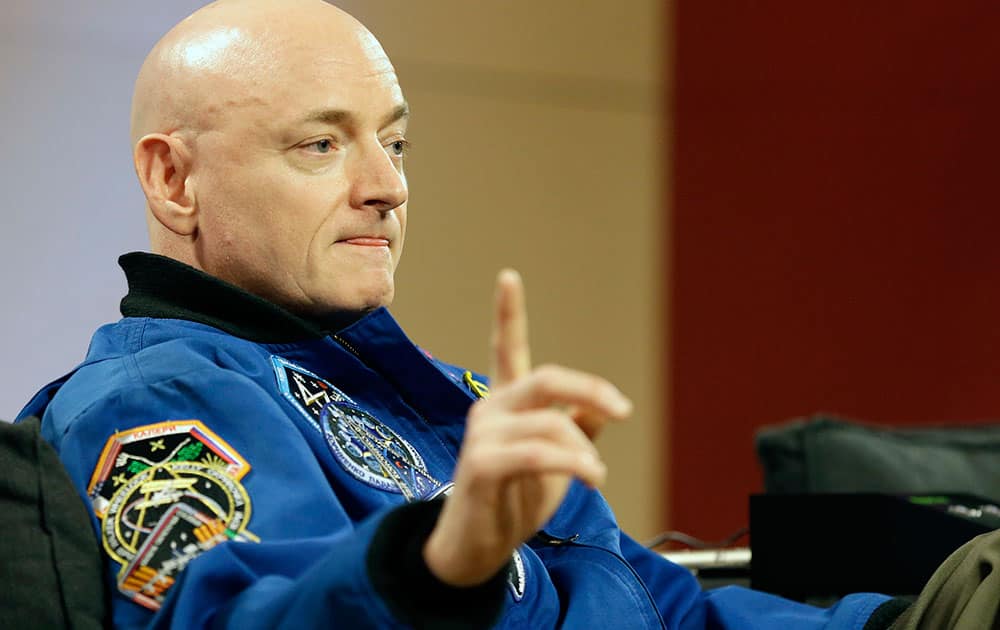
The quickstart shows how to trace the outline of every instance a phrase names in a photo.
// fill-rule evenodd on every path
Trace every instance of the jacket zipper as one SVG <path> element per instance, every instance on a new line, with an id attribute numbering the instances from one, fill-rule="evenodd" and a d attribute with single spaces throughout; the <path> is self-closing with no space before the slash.
<path id="1" fill-rule="evenodd" d="M 357 349 L 341 337 L 335 334 L 330 336 L 337 341 L 341 345 L 345 348 L 367 367 L 373 371 L 378 372 L 367 363 Z M 430 426 L 430 423 L 417 408 L 404 398 L 403 399 L 409 408 L 426 424 Z"/>
<path id="2" fill-rule="evenodd" d="M 367 366 L 367 364 L 356 349 L 344 339 L 338 335 L 334 334 L 335 335 L 331 335 L 336 341 L 344 347 Z"/>
<path id="3" fill-rule="evenodd" d="M 578 533 L 568 537 L 562 538 L 551 535 L 543 530 L 539 530 L 534 537 L 538 542 L 546 546 L 561 546 L 575 542 L 580 536 Z"/>
<path id="4" fill-rule="evenodd" d="M 534 538 L 546 546 L 559 546 L 570 545 L 599 550 L 609 554 L 628 569 L 637 583 L 641 585 L 643 592 L 650 607 L 660 621 L 660 628 L 666 628 L 657 607 L 645 584 L 630 564 L 618 555 L 604 548 L 576 542 L 579 537 L 578 533 L 566 538 L 555 537 L 539 529 Z M 349 343 L 338 335 L 331 335 L 333 339 L 343 346 L 364 364 L 370 367 L 358 351 Z M 407 406 L 426 424 L 430 424 L 422 414 L 411 404 L 407 402 Z"/>
<path id="5" fill-rule="evenodd" d="M 348 342 L 338 335 L 334 334 L 330 336 L 351 353 L 368 368 L 376 372 L 379 372 L 369 365 L 358 350 Z M 407 400 L 400 395 L 400 396 L 415 415 L 428 426 L 433 426 L 417 408 Z"/>
<path id="6" fill-rule="evenodd" d="M 655 616 L 659 621 L 660 627 L 665 629 L 666 627 L 654 600 L 644 582 L 631 565 L 624 558 L 610 550 L 598 546 L 577 542 L 580 536 L 579 534 L 575 534 L 569 537 L 563 538 L 556 537 L 540 530 L 534 537 L 538 542 L 546 546 L 558 547 L 563 546 L 574 546 L 584 548 L 599 550 L 610 555 L 627 568 L 633 577 L 636 583 L 640 585 L 648 603 Z"/>
<path id="7" fill-rule="evenodd" d="M 405 398 L 400 394 L 399 396 L 410 410 L 430 429 L 432 434 L 444 450 L 448 455 L 453 464 L 457 462 L 457 458 L 453 456 L 434 431 L 433 426 L 419 410 Z M 381 373 L 369 364 L 355 347 L 340 336 L 332 333 L 331 337 L 352 354 L 364 365 L 376 373 Z M 446 486 L 451 482 L 444 481 L 437 491 L 439 492 L 443 489 L 447 490 Z"/>

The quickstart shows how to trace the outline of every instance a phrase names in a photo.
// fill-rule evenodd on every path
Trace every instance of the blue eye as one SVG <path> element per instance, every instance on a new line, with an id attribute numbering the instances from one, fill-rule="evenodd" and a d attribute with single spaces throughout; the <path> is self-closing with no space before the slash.
<path id="1" fill-rule="evenodd" d="M 322 153 L 329 153 L 333 149 L 333 145 L 331 139 L 322 139 L 317 141 L 310 144 L 309 146 L 316 148 L 317 152 Z"/>
<path id="2" fill-rule="evenodd" d="M 405 140 L 398 140 L 393 142 L 389 145 L 391 151 L 394 156 L 401 157 L 404 155 L 409 147 L 409 142 Z"/>

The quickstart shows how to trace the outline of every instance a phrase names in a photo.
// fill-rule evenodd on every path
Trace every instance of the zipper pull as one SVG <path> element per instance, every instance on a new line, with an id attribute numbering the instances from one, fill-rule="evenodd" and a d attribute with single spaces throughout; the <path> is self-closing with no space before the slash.
<path id="1" fill-rule="evenodd" d="M 532 539 L 542 545 L 555 546 L 559 546 L 575 542 L 580 537 L 579 533 L 563 538 L 556 537 L 549 534 L 542 530 L 539 530 Z"/>
<path id="2" fill-rule="evenodd" d="M 487 385 L 475 379 L 471 371 L 465 371 L 462 378 L 464 383 L 468 388 L 477 398 L 482 399 L 489 397 L 489 389 Z"/>

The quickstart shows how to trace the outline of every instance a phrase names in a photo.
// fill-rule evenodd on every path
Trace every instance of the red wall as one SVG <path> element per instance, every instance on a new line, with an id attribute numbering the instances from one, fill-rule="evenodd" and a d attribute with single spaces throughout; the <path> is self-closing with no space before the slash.
<path id="1" fill-rule="evenodd" d="M 677 0 L 673 24 L 674 112 L 670 376 L 672 417 L 669 469 L 671 527 L 707 538 L 718 538 L 747 524 L 747 495 L 762 488 L 752 442 L 756 428 L 823 410 L 879 423 L 928 423 L 1000 419 L 1000 171 L 1000 3 L 983 1 L 844 2 Z"/>

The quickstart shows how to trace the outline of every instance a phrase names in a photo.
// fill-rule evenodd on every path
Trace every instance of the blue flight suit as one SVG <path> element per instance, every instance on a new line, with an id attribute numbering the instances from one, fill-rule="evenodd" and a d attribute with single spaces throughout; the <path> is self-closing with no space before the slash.
<path id="1" fill-rule="evenodd" d="M 482 378 L 434 359 L 409 341 L 385 308 L 366 315 L 320 322 L 303 320 L 266 301 L 168 258 L 134 252 L 120 258 L 130 284 L 120 321 L 97 330 L 85 360 L 72 373 L 42 389 L 20 414 L 42 416 L 43 436 L 56 448 L 72 479 L 92 507 L 95 528 L 105 547 L 116 627 L 414 627 L 756 629 L 862 629 L 888 596 L 855 594 L 824 610 L 735 586 L 704 592 L 690 572 L 638 544 L 619 529 L 611 509 L 599 493 L 575 482 L 562 505 L 540 534 L 519 548 L 506 569 L 482 586 L 460 589 L 439 582 L 425 567 L 420 550 L 436 519 L 454 469 L 468 408 L 482 391 Z"/>

